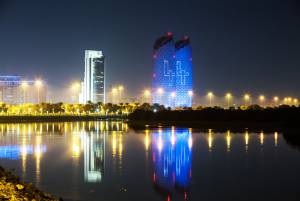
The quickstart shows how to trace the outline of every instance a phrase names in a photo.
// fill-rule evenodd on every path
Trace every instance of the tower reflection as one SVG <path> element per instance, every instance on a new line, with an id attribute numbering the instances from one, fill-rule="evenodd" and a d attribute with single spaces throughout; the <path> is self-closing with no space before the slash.
<path id="1" fill-rule="evenodd" d="M 84 133 L 83 137 L 84 149 L 84 177 L 86 182 L 94 183 L 96 182 L 100 182 L 104 173 L 105 157 L 105 135 L 104 133 L 100 135 L 99 133 L 95 132 L 92 132 L 88 133 Z"/>
<path id="2" fill-rule="evenodd" d="M 191 130 L 187 129 L 177 129 L 174 128 L 170 129 L 161 129 L 152 133 L 152 150 L 153 172 L 153 182 L 155 190 L 160 194 L 167 200 L 171 200 L 172 196 L 176 193 L 183 195 L 183 200 L 187 200 L 188 198 L 191 179 L 192 173 L 192 135 Z"/>

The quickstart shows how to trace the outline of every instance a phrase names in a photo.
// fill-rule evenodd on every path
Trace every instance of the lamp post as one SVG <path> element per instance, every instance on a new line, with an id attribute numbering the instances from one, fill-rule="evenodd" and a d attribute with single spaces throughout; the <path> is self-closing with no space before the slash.
<path id="1" fill-rule="evenodd" d="M 293 102 L 296 107 L 298 103 L 298 99 L 296 97 L 293 101 Z"/>
<path id="2" fill-rule="evenodd" d="M 26 90 L 28 87 L 28 83 L 25 81 L 24 80 L 21 84 L 21 86 L 23 90 L 23 103 L 26 103 Z"/>
<path id="3" fill-rule="evenodd" d="M 208 92 L 207 94 L 209 101 L 209 106 L 211 107 L 212 106 L 212 102 L 213 94 L 212 92 Z"/>
<path id="4" fill-rule="evenodd" d="M 175 107 L 175 104 L 176 92 L 172 92 L 171 95 L 172 102 L 172 106 Z"/>
<path id="5" fill-rule="evenodd" d="M 251 98 L 249 94 L 245 94 L 244 97 L 245 105 L 248 106 L 248 101 L 249 103 L 250 104 L 251 104 L 250 101 L 251 103 Z"/>
<path id="6" fill-rule="evenodd" d="M 125 88 L 121 85 L 119 85 L 118 88 L 119 95 L 119 99 L 118 102 L 122 102 L 122 93 L 124 89 Z"/>
<path id="7" fill-rule="evenodd" d="M 72 84 L 71 88 L 73 93 L 74 101 L 76 103 L 80 102 L 79 101 L 79 95 L 80 83 L 78 82 L 76 82 Z"/>
<path id="8" fill-rule="evenodd" d="M 118 92 L 118 89 L 117 88 L 113 88 L 112 91 L 112 102 L 115 103 L 116 103 L 116 100 L 115 100 L 117 92 Z"/>
<path id="9" fill-rule="evenodd" d="M 159 101 L 160 105 L 162 101 L 162 96 L 164 92 L 164 89 L 162 88 L 158 88 L 157 91 L 159 97 Z"/>
<path id="10" fill-rule="evenodd" d="M 43 84 L 41 80 L 37 80 L 36 79 L 35 84 L 37 88 L 37 103 L 40 103 L 40 88 L 41 88 Z"/>
<path id="11" fill-rule="evenodd" d="M 230 101 L 232 98 L 232 94 L 231 93 L 227 93 L 226 96 L 227 102 L 227 106 L 228 110 L 230 106 Z"/>
<path id="12" fill-rule="evenodd" d="M 277 97 L 276 95 L 274 98 L 273 96 L 274 106 L 277 106 L 279 99 L 278 95 Z"/>
<path id="13" fill-rule="evenodd" d="M 259 101 L 262 107 L 264 107 L 265 97 L 264 95 L 260 95 L 259 97 Z"/>
<path id="14" fill-rule="evenodd" d="M 190 97 L 190 103 L 192 107 L 192 102 L 193 92 L 194 91 L 190 90 L 188 92 L 189 99 Z"/>
<path id="15" fill-rule="evenodd" d="M 144 99 L 146 103 L 151 96 L 151 94 L 150 90 L 146 89 L 146 91 L 145 89 L 143 94 L 145 99 Z M 150 101 L 149 100 L 149 102 L 150 102 Z"/>

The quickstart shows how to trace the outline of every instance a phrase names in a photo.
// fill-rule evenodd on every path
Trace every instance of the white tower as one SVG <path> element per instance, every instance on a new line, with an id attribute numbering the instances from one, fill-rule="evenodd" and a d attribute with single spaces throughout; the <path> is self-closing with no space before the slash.
<path id="1" fill-rule="evenodd" d="M 85 52 L 85 71 L 83 96 L 83 102 L 86 103 L 90 101 L 94 103 L 100 102 L 105 103 L 105 75 L 104 56 L 102 52 L 103 51 L 87 50 Z"/>

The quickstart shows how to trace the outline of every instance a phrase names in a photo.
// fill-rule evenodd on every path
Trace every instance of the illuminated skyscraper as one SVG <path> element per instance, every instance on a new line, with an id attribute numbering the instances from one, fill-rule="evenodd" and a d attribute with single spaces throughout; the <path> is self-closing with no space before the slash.
<path id="1" fill-rule="evenodd" d="M 175 107 L 191 107 L 192 105 L 192 94 L 189 92 L 192 92 L 192 54 L 190 42 L 188 37 L 185 37 L 181 40 L 177 41 L 175 45 L 176 51 L 175 61 L 176 69 L 176 96 Z"/>
<path id="2" fill-rule="evenodd" d="M 152 81 L 152 88 L 153 98 L 152 102 L 161 104 L 167 107 L 192 107 L 192 65 L 191 48 L 189 40 L 187 37 L 175 43 L 174 42 L 172 33 L 168 32 L 166 35 L 157 39 L 154 45 L 153 58 L 153 69 L 154 69 Z"/>
<path id="3" fill-rule="evenodd" d="M 104 56 L 102 52 L 103 51 L 86 50 L 85 53 L 85 71 L 83 97 L 83 102 L 86 103 L 89 101 L 91 101 L 95 103 L 100 102 L 104 103 L 105 101 L 105 75 Z"/>
<path id="4" fill-rule="evenodd" d="M 161 37 L 157 39 L 154 45 L 153 58 L 153 64 L 154 68 L 153 77 L 152 87 L 153 91 L 153 103 L 157 103 L 167 106 L 165 107 L 169 107 L 173 106 L 172 101 L 171 93 L 175 90 L 174 85 L 175 87 L 175 67 L 174 69 L 175 45 L 172 33 L 167 33 L 166 35 Z"/>

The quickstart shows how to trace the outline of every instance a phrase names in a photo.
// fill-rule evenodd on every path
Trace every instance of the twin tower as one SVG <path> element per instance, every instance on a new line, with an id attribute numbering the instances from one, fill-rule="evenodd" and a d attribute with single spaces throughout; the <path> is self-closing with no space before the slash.
<path id="1" fill-rule="evenodd" d="M 167 34 L 157 39 L 154 44 L 153 51 L 153 67 L 152 88 L 153 96 L 152 102 L 160 104 L 166 107 L 191 107 L 192 105 L 193 88 L 192 75 L 192 52 L 189 38 L 185 36 L 184 38 L 174 43 L 173 34 L 169 32 Z"/>

